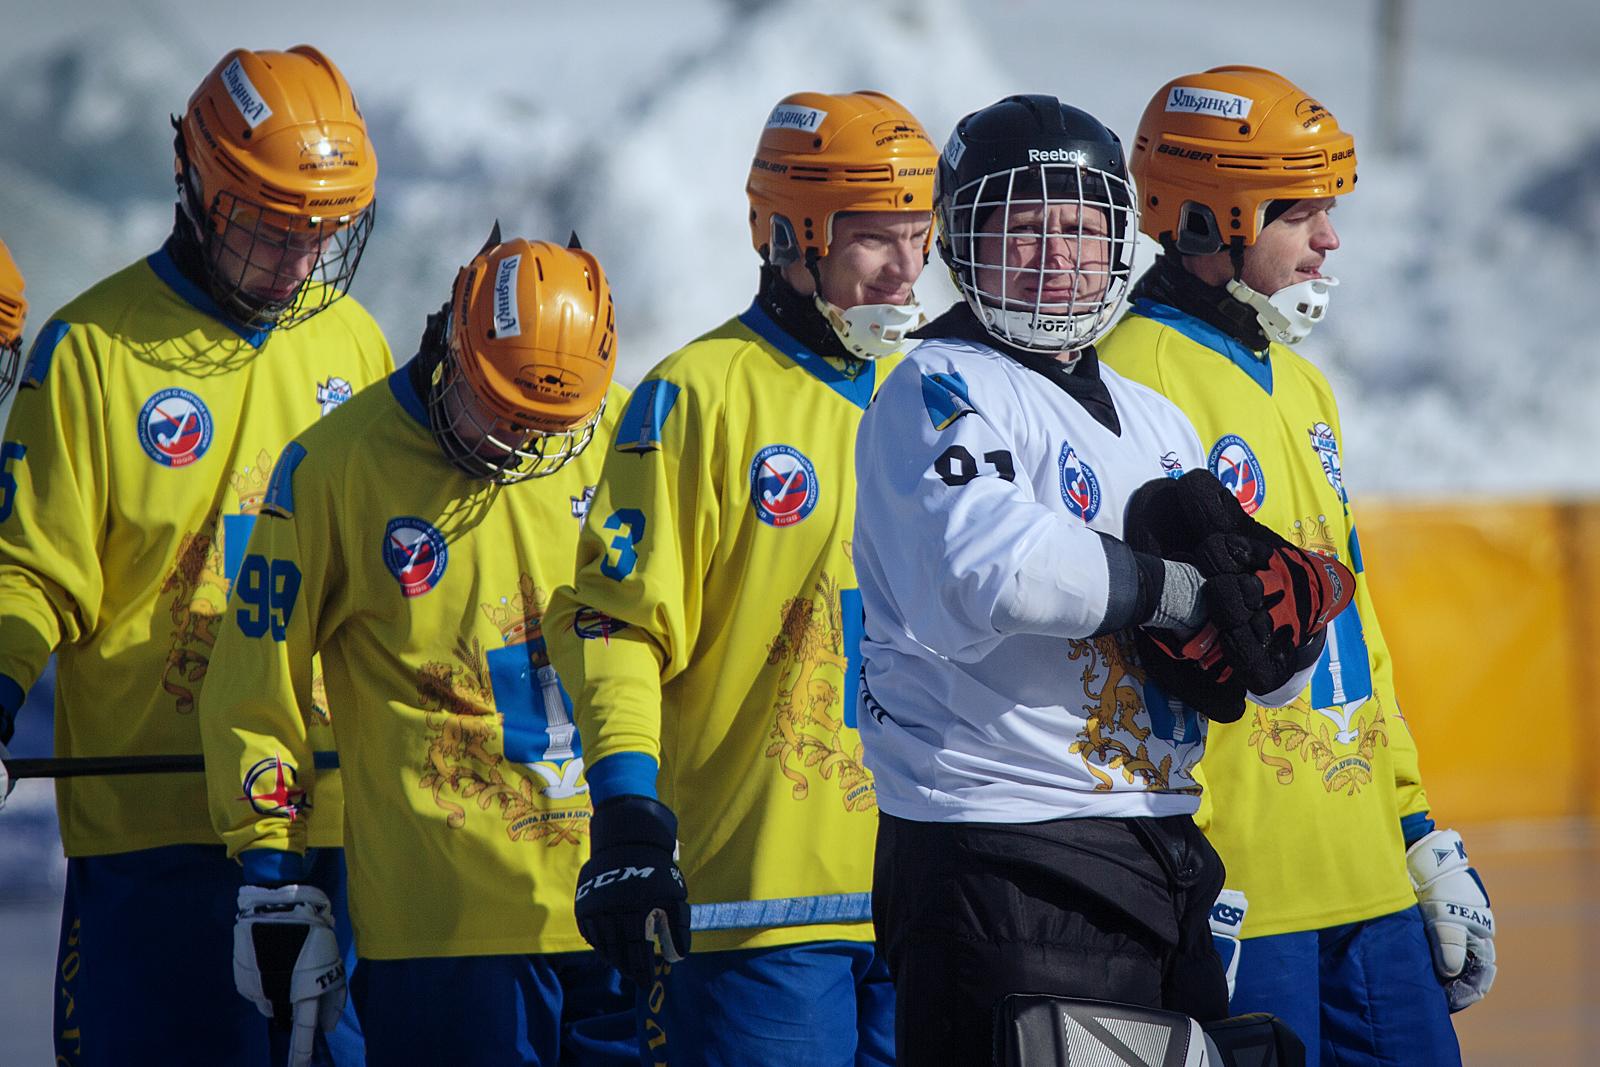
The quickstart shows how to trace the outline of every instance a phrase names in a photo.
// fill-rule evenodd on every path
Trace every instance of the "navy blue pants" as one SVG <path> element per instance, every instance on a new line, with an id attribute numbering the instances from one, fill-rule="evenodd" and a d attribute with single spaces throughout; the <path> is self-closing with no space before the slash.
<path id="1" fill-rule="evenodd" d="M 219 845 L 176 845 L 125 853 L 69 859 L 55 981 L 55 1048 L 59 1067 L 97 1067 L 150 1061 L 168 1067 L 276 1067 L 287 1061 L 288 1033 L 277 1030 L 237 991 L 232 970 L 233 934 L 242 869 Z M 308 882 L 325 891 L 335 909 L 337 932 L 348 970 L 355 963 L 347 910 L 343 850 L 327 849 L 311 852 Z M 316 1064 L 355 1067 L 362 1063 L 362 1037 L 349 1003 L 337 1030 L 318 1043 Z"/>
<path id="2" fill-rule="evenodd" d="M 591 951 L 578 953 L 360 960 L 352 980 L 352 994 L 367 1030 L 367 1067 L 419 1064 L 459 1067 L 591 1067 L 620 1067 L 639 1063 L 631 987 L 625 992 L 621 976 Z"/>
<path id="3" fill-rule="evenodd" d="M 870 942 L 827 941 L 760 949 L 694 953 L 675 965 L 656 958 L 656 982 L 638 997 L 640 1040 L 638 1063 L 684 1067 L 890 1067 L 894 1064 L 894 988 L 885 962 Z"/>
<path id="4" fill-rule="evenodd" d="M 1431 1067 L 1458 1067 L 1462 1061 L 1458 1041 L 1450 1020 L 1447 997 L 1434 972 L 1420 910 L 1414 907 L 1380 918 L 1312 931 L 1245 939 L 1241 945 L 1236 987 L 1229 1006 L 1234 1014 L 1264 1011 L 1280 1016 L 1306 1045 L 1308 1067 Z"/>

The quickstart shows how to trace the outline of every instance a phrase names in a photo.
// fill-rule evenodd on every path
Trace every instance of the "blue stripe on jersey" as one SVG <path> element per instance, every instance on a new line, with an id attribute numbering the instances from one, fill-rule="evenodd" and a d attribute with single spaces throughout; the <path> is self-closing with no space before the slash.
<path id="1" fill-rule="evenodd" d="M 1353 573 L 1360 575 L 1364 570 L 1363 560 L 1356 529 L 1352 523 L 1350 530 L 1348 546 L 1349 550 L 1350 564 Z"/>
<path id="2" fill-rule="evenodd" d="M 413 384 L 410 370 L 411 364 L 417 357 L 390 374 L 387 381 L 392 394 L 403 409 L 418 423 L 425 428 L 431 427 L 426 409 Z"/>
<path id="3" fill-rule="evenodd" d="M 338 769 L 340 765 L 339 753 L 335 750 L 323 750 L 313 752 L 313 766 L 318 770 Z"/>
<path id="4" fill-rule="evenodd" d="M 970 400 L 969 388 L 959 372 L 923 374 L 921 384 L 922 398 L 935 431 L 942 431 L 963 416 L 976 411 Z"/>
<path id="5" fill-rule="evenodd" d="M 1270 359 L 1256 354 L 1247 347 L 1210 324 L 1170 306 L 1147 299 L 1134 301 L 1132 312 L 1171 327 L 1190 339 L 1221 354 L 1245 373 L 1270 396 L 1273 390 L 1273 379 Z"/>
<path id="6" fill-rule="evenodd" d="M 147 265 L 178 296 L 197 310 L 219 322 L 255 348 L 260 348 L 270 337 L 270 329 L 251 330 L 237 324 L 224 313 L 209 294 L 203 291 L 182 274 L 165 246 L 146 258 Z"/>
<path id="7" fill-rule="evenodd" d="M 298 442 L 290 442 L 284 449 L 272 473 L 263 501 L 262 510 L 281 517 L 291 517 L 294 512 L 294 505 L 292 481 L 295 470 L 308 453 Z"/>
<path id="8" fill-rule="evenodd" d="M 876 365 L 868 360 L 859 375 L 851 379 L 787 333 L 757 304 L 752 303 L 751 307 L 739 316 L 739 320 L 748 328 L 848 401 L 865 410 L 872 397 L 876 373 Z"/>
<path id="9" fill-rule="evenodd" d="M 867 922 L 871 919 L 871 892 L 852 893 L 691 905 L 691 930 L 696 931 L 734 929 L 763 929 L 831 923 Z"/>
<path id="10" fill-rule="evenodd" d="M 52 319 L 46 323 L 43 330 L 35 337 L 21 381 L 22 388 L 36 388 L 42 385 L 52 365 L 54 351 L 59 343 L 66 335 L 70 328 L 69 324 L 59 319 Z"/>
<path id="11" fill-rule="evenodd" d="M 654 758 L 644 753 L 624 751 L 605 756 L 586 769 L 585 776 L 590 788 L 592 801 L 595 805 L 614 796 L 635 795 L 657 799 L 656 784 L 659 766 Z"/>
<path id="12" fill-rule="evenodd" d="M 615 451 L 638 454 L 659 450 L 662 428 L 680 394 L 680 386 L 657 378 L 643 382 L 633 394 L 621 420 L 615 435 Z"/>

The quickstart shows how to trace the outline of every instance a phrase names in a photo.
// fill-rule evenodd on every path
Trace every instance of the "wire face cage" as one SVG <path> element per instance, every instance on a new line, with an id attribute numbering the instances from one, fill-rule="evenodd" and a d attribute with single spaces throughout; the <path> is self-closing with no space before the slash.
<path id="1" fill-rule="evenodd" d="M 1138 229 L 1135 190 L 1127 179 L 1075 162 L 1043 162 L 988 174 L 956 189 L 941 217 L 955 282 L 973 310 L 993 333 L 1021 349 L 1049 353 L 1074 350 L 1092 343 L 1111 326 L 1131 283 Z"/>
<path id="2" fill-rule="evenodd" d="M 374 223 L 374 204 L 355 215 L 335 217 L 298 216 L 275 211 L 225 192 L 214 198 L 206 231 L 205 257 L 214 299 L 223 311 L 241 325 L 253 329 L 286 328 L 302 322 L 328 307 L 348 291 Z"/>

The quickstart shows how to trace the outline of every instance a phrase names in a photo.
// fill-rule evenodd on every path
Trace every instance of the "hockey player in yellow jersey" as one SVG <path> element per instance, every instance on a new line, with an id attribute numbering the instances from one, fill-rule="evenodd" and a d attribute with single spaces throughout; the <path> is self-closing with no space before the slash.
<path id="1" fill-rule="evenodd" d="M 345 77 L 319 51 L 304 45 L 287 52 L 231 51 L 202 81 L 175 124 L 177 207 L 173 232 L 161 249 L 90 288 L 42 324 L 30 351 L 4 437 L 4 492 L 0 502 L 0 707 L 6 720 L 57 650 L 55 753 L 58 757 L 200 753 L 195 713 L 228 592 L 277 456 L 293 435 L 393 368 L 389 349 L 372 319 L 347 293 L 370 230 L 377 164 L 363 119 Z M 56 795 L 68 867 L 56 1001 L 56 1049 L 62 1064 L 123 1063 L 132 1047 L 165 1064 L 267 1063 L 268 1026 L 227 989 L 238 866 L 228 861 L 207 816 L 204 781 L 198 773 L 61 779 Z M 335 850 L 318 867 L 336 901 L 343 862 Z M 315 845 L 339 844 L 338 819 L 328 817 L 310 828 Z M 343 1062 L 359 1057 L 359 1035 L 340 1029 L 334 1048 Z M 182 996 L 152 975 L 183 974 Z M 323 722 L 316 723 L 316 748 L 332 747 Z M 324 795 L 325 813 L 339 808 L 336 785 Z"/>
<path id="2" fill-rule="evenodd" d="M 855 494 L 853 451 L 857 422 L 921 312 L 912 291 L 928 255 L 936 150 L 912 114 L 882 93 L 803 93 L 787 96 L 767 116 L 747 182 L 753 244 L 763 259 L 758 291 L 751 307 L 685 346 L 646 375 L 619 426 L 580 542 L 576 586 L 554 595 L 547 632 L 589 753 L 595 815 L 594 855 L 578 885 L 577 914 L 586 938 L 639 984 L 643 1062 L 686 1064 L 892 1063 L 892 990 L 867 919 L 877 807 L 871 775 L 862 765 L 855 696 L 862 614 L 849 553 Z M 686 895 L 701 911 L 690 956 Z M 661 934 L 661 958 L 645 935 L 646 921 Z"/>
<path id="3" fill-rule="evenodd" d="M 552 587 L 571 580 L 579 526 L 627 393 L 611 382 L 616 357 L 611 292 L 598 260 L 580 249 L 499 237 L 499 229 L 457 277 L 448 303 L 431 318 L 417 358 L 291 443 L 277 465 L 221 631 L 201 711 L 213 820 L 247 875 L 239 900 L 239 992 L 269 1001 L 272 972 L 341 985 L 320 894 L 299 882 L 308 829 L 321 819 L 322 775 L 307 725 L 316 715 L 310 663 L 320 651 L 344 786 L 350 903 L 359 962 L 350 981 L 372 1064 L 536 1065 L 636 1063 L 631 1003 L 616 972 L 584 944 L 572 915 L 571 892 L 588 851 L 590 810 L 582 744 L 573 726 L 570 701 L 549 661 L 541 619 Z"/>
<path id="4" fill-rule="evenodd" d="M 1142 230 L 1162 245 L 1162 256 L 1134 287 L 1132 311 L 1100 347 L 1108 366 L 1167 395 L 1191 418 L 1209 452 L 1208 465 L 1255 518 L 1300 546 L 1338 556 L 1356 573 L 1356 608 L 1336 618 L 1309 688 L 1292 705 L 1275 711 L 1251 705 L 1238 723 L 1213 723 L 1200 771 L 1205 791 L 1197 819 L 1226 862 L 1229 880 L 1212 918 L 1220 951 L 1237 946 L 1233 1012 L 1269 1011 L 1291 1023 L 1306 1044 L 1310 1063 L 1459 1063 L 1459 1049 L 1448 1015 L 1480 998 L 1494 979 L 1493 913 L 1457 834 L 1434 827 L 1421 781 L 1416 747 L 1395 698 L 1393 670 L 1366 581 L 1354 517 L 1342 477 L 1341 430 L 1334 395 L 1322 373 L 1291 349 L 1324 317 L 1335 281 L 1322 271 L 1339 242 L 1330 212 L 1356 185 L 1355 144 L 1324 105 L 1279 75 L 1255 67 L 1223 67 L 1175 79 L 1156 93 L 1143 113 L 1131 164 L 1142 199 Z"/>

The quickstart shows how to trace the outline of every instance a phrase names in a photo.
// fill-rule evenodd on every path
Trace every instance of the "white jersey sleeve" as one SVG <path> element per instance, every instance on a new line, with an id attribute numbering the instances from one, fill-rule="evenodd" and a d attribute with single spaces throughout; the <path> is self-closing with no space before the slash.
<path id="1" fill-rule="evenodd" d="M 1053 459 L 1036 448 L 1015 380 L 994 359 L 945 360 L 938 342 L 919 347 L 921 359 L 892 373 L 863 419 L 857 438 L 858 542 L 874 545 L 883 588 L 911 638 L 954 661 L 976 661 L 1007 635 L 1027 633 L 1064 637 L 1087 637 L 1130 621 L 1111 618 L 1133 595 L 1127 583 L 1138 582 L 1130 553 L 1122 546 L 1038 495 L 1036 471 L 1022 469 L 1031 458 Z"/>

